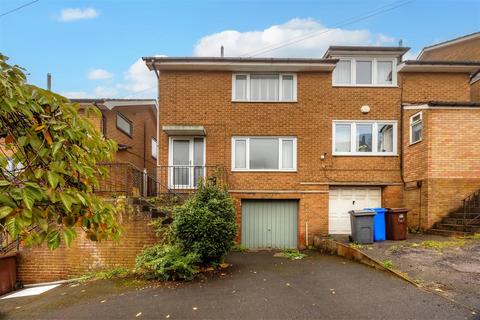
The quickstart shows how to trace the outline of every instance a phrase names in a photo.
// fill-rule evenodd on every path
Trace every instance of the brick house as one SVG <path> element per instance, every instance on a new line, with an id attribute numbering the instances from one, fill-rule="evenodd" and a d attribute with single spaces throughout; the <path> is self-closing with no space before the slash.
<path id="1" fill-rule="evenodd" d="M 456 128 L 463 120 L 473 127 L 479 105 L 470 102 L 470 76 L 480 69 L 480 63 L 450 62 L 401 61 L 408 48 L 396 47 L 357 47 L 331 46 L 322 59 L 227 58 L 144 57 L 147 66 L 159 76 L 159 182 L 173 189 L 193 189 L 199 178 L 209 175 L 210 166 L 224 168 L 230 192 L 236 203 L 240 242 L 250 248 L 273 247 L 304 247 L 312 244 L 313 236 L 321 234 L 342 234 L 350 232 L 348 210 L 369 207 L 393 207 L 406 206 L 412 209 L 409 221 L 411 227 L 430 228 L 462 200 L 457 198 L 480 188 L 480 164 L 473 161 L 468 169 L 458 169 L 465 164 L 465 158 L 454 157 L 460 153 L 480 159 L 480 151 L 472 150 L 469 132 L 456 133 L 465 143 L 452 144 L 445 130 Z M 424 191 L 427 184 L 429 191 L 420 204 L 415 196 Z M 470 185 L 447 191 L 459 183 L 466 183 L 468 177 Z M 459 119 L 445 124 L 442 119 L 453 119 L 451 113 Z M 442 203 L 431 195 L 445 196 Z M 440 144 L 449 142 L 448 148 Z M 422 116 L 413 118 L 420 111 Z"/>

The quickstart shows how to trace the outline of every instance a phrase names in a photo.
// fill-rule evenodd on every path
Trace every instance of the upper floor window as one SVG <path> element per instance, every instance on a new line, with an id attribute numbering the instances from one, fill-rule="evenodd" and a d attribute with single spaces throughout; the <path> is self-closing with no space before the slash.
<path id="1" fill-rule="evenodd" d="M 296 137 L 234 137 L 232 140 L 232 171 L 296 171 Z"/>
<path id="2" fill-rule="evenodd" d="M 133 132 L 133 125 L 131 121 L 121 113 L 117 112 L 116 117 L 116 125 L 118 129 L 126 134 L 131 137 Z"/>
<path id="3" fill-rule="evenodd" d="M 152 158 L 157 159 L 157 141 L 156 139 L 152 137 L 151 140 L 151 154 Z"/>
<path id="4" fill-rule="evenodd" d="M 394 68 L 397 59 L 369 58 L 340 58 L 333 72 L 333 85 L 346 86 L 395 86 L 397 81 L 396 76 L 396 72 Z"/>
<path id="5" fill-rule="evenodd" d="M 422 141 L 423 127 L 422 111 L 414 115 L 410 117 L 410 144 L 414 144 L 414 143 Z"/>
<path id="6" fill-rule="evenodd" d="M 381 156 L 397 154 L 397 121 L 381 121 L 377 122 L 365 121 L 334 121 L 333 126 L 333 155 L 376 155 Z"/>
<path id="7" fill-rule="evenodd" d="M 232 100 L 235 101 L 271 102 L 280 101 L 296 101 L 296 74 L 282 74 L 233 74 L 232 83 Z"/>

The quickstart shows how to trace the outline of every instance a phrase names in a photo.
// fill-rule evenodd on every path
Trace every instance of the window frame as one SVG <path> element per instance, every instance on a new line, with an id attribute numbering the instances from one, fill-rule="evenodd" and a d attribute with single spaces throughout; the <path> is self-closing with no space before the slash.
<path id="1" fill-rule="evenodd" d="M 424 128 L 423 123 L 423 112 L 421 111 L 410 116 L 409 121 L 409 145 L 412 145 L 420 142 L 423 141 L 423 132 Z M 417 124 L 418 123 L 422 124 L 421 125 L 421 135 L 419 140 L 413 141 L 413 126 Z M 419 116 L 419 120 L 418 120 L 414 122 L 413 119 L 417 116 Z"/>
<path id="2" fill-rule="evenodd" d="M 334 57 L 339 59 L 339 61 L 350 61 L 350 83 L 348 84 L 337 83 L 334 74 L 334 70 L 332 73 L 332 86 L 341 87 L 397 87 L 397 73 L 396 69 L 397 62 L 397 58 L 379 57 L 365 57 L 360 56 L 356 57 Z M 360 61 L 372 61 L 372 84 L 356 84 L 356 64 L 357 60 Z M 392 62 L 392 84 L 378 84 L 378 70 L 377 63 L 380 62 Z"/>
<path id="3" fill-rule="evenodd" d="M 231 171 L 234 172 L 297 172 L 297 137 L 293 136 L 234 136 L 231 140 Z M 258 138 L 271 139 L 277 139 L 278 143 L 278 151 L 279 149 L 278 161 L 279 169 L 250 169 L 250 139 L 254 139 Z M 235 168 L 235 162 L 236 156 L 235 143 L 237 140 L 241 140 L 246 141 L 246 154 L 245 158 L 246 162 L 246 168 Z M 283 154 L 283 141 L 292 141 L 293 145 L 293 168 L 282 168 Z"/>
<path id="4" fill-rule="evenodd" d="M 117 129 L 128 136 L 128 137 L 133 138 L 133 122 L 120 112 L 117 112 L 115 121 L 116 127 Z M 130 133 L 127 132 L 118 126 L 118 117 L 120 117 L 128 123 L 130 127 Z"/>
<path id="5" fill-rule="evenodd" d="M 157 160 L 158 156 L 158 142 L 156 138 L 155 137 L 151 137 L 151 157 L 155 160 Z M 153 146 L 153 144 L 154 146 L 153 141 L 155 141 L 155 150 Z M 155 151 L 155 156 L 153 153 L 154 149 Z"/>
<path id="6" fill-rule="evenodd" d="M 265 72 L 263 73 L 257 72 L 253 73 L 232 73 L 232 93 L 231 98 L 232 102 L 251 102 L 272 103 L 297 102 L 297 73 L 279 73 Z M 279 99 L 277 100 L 254 100 L 250 99 L 250 90 L 251 84 L 250 75 L 279 75 L 279 89 L 278 87 Z M 246 76 L 246 99 L 236 99 L 236 76 Z M 283 76 L 292 76 L 293 80 L 293 86 L 292 99 L 283 99 Z"/>
<path id="7" fill-rule="evenodd" d="M 398 156 L 398 120 L 334 120 L 332 123 L 332 156 L 379 156 L 383 157 Z M 373 152 L 361 152 L 357 151 L 357 129 L 356 131 L 357 124 L 368 124 L 372 125 L 372 148 Z M 341 152 L 335 151 L 335 135 L 336 124 L 350 124 L 350 152 Z M 378 152 L 378 125 L 380 124 L 393 125 L 393 147 L 392 152 Z"/>

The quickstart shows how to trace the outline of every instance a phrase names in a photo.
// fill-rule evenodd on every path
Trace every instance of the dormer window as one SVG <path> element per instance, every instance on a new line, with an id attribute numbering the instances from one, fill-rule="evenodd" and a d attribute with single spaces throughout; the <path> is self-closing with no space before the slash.
<path id="1" fill-rule="evenodd" d="M 368 58 L 359 57 L 355 58 L 340 58 L 333 72 L 333 86 L 396 86 L 396 74 L 394 67 L 396 63 L 396 59 L 386 58 Z"/>

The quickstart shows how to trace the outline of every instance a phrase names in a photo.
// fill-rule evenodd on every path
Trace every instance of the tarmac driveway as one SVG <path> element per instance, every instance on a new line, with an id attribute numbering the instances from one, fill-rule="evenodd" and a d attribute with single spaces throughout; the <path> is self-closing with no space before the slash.
<path id="1" fill-rule="evenodd" d="M 293 261 L 274 257 L 272 252 L 232 253 L 226 260 L 233 265 L 222 275 L 190 283 L 149 285 L 139 288 L 120 286 L 114 281 L 98 281 L 77 285 L 64 285 L 37 296 L 0 300 L 0 318 L 51 319 L 152 319 L 216 318 L 229 319 L 293 319 L 297 318 L 374 319 L 477 319 L 478 315 L 443 298 L 420 290 L 387 273 L 337 257 L 321 255 L 311 251 L 305 259 Z"/>

